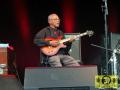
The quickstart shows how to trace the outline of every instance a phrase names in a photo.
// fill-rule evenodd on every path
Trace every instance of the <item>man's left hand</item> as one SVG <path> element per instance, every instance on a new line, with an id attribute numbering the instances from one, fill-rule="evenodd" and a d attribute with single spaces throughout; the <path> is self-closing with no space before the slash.
<path id="1" fill-rule="evenodd" d="M 71 42 L 75 41 L 75 38 L 70 38 L 69 42 Z"/>

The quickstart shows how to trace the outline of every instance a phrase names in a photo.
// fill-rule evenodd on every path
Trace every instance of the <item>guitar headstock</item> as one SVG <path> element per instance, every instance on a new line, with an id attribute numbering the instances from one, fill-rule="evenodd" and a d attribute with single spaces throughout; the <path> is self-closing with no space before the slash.
<path id="1" fill-rule="evenodd" d="M 94 33 L 95 32 L 91 31 L 87 30 L 86 33 L 90 38 Z"/>

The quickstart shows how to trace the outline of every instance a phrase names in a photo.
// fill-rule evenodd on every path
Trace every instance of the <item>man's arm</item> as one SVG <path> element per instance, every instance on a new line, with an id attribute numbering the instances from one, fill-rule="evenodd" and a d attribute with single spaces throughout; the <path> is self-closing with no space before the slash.
<path id="1" fill-rule="evenodd" d="M 71 40 L 69 41 L 68 41 L 64 43 L 63 44 L 67 46 L 65 49 L 66 52 L 68 53 L 71 48 L 72 44 L 72 40 Z M 62 31 L 62 35 L 64 36 L 63 39 L 65 39 L 65 35 Z"/>
<path id="2" fill-rule="evenodd" d="M 49 41 L 46 41 L 45 38 L 45 32 L 46 31 L 42 30 L 40 31 L 35 35 L 34 40 L 34 44 L 36 44 L 38 46 L 46 46 L 50 45 Z"/>

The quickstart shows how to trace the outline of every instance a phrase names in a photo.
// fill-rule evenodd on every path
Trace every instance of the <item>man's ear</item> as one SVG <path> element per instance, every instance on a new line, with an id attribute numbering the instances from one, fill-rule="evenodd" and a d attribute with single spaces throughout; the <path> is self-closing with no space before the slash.
<path id="1" fill-rule="evenodd" d="M 48 24 L 51 24 L 51 20 L 48 20 Z"/>

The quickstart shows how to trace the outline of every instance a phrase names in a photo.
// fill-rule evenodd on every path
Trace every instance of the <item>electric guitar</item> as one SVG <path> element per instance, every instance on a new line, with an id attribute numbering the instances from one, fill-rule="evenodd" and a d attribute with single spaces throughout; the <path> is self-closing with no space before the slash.
<path id="1" fill-rule="evenodd" d="M 52 56 L 56 54 L 59 50 L 61 48 L 62 48 L 60 44 L 67 42 L 71 40 L 71 38 L 76 40 L 80 37 L 87 35 L 89 35 L 89 37 L 93 35 L 94 32 L 92 31 L 87 31 L 85 32 L 75 36 L 71 37 L 65 39 L 59 40 L 59 45 L 55 47 L 56 46 L 45 46 L 40 48 L 42 53 L 48 56 Z M 46 39 L 51 41 L 52 40 L 56 40 L 54 39 Z"/>

